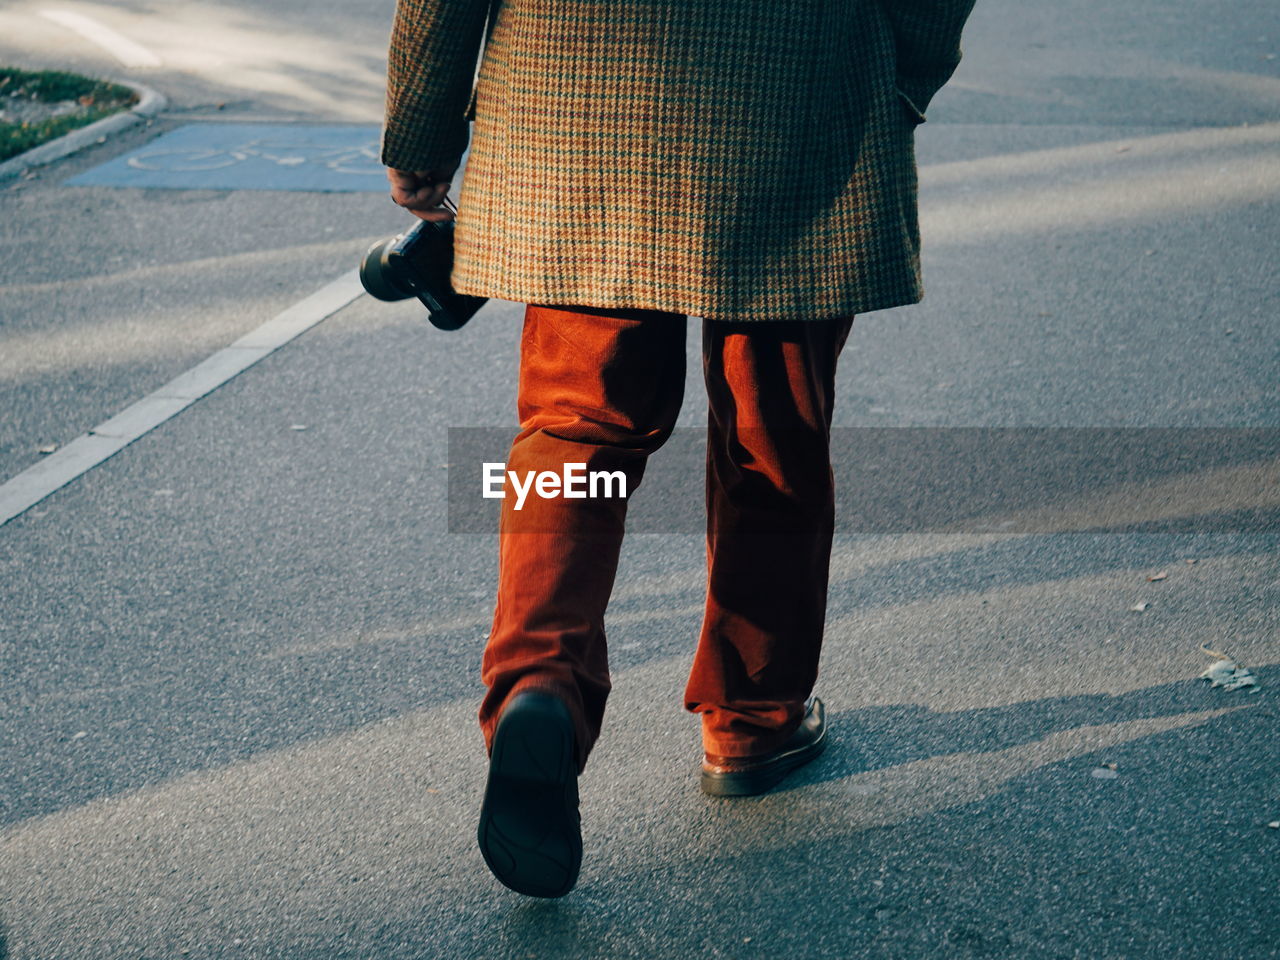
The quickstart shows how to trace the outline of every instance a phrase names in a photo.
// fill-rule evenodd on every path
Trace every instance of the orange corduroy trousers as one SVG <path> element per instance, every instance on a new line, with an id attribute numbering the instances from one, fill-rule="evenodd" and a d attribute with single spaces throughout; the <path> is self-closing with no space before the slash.
<path id="1" fill-rule="evenodd" d="M 823 321 L 703 322 L 703 367 L 710 409 L 706 471 L 707 583 L 704 619 L 684 697 L 686 708 L 701 715 L 704 751 L 722 757 L 752 756 L 774 750 L 797 726 L 817 675 L 824 624 L 834 505 L 829 443 L 836 362 L 854 318 Z M 509 488 L 501 506 L 497 602 L 481 668 L 486 691 L 478 718 L 488 746 L 504 706 L 515 693 L 534 688 L 562 697 L 574 718 L 580 771 L 600 732 L 610 682 L 603 622 L 624 533 L 625 498 L 527 497 L 520 511 Z M 685 316 L 657 310 L 531 305 L 525 307 L 517 401 L 521 427 L 507 458 L 508 471 L 561 471 L 565 463 L 585 463 L 587 471 L 623 471 L 629 496 L 641 482 L 647 458 L 669 438 L 682 401 L 685 376 Z"/>

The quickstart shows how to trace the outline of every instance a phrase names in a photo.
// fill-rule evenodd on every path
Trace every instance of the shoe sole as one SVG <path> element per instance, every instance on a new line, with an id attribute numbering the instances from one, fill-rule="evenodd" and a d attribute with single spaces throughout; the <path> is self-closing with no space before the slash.
<path id="1" fill-rule="evenodd" d="M 826 744 L 826 733 L 824 729 L 819 738 L 812 743 L 768 765 L 757 769 L 720 773 L 702 770 L 700 782 L 702 791 L 710 796 L 725 797 L 736 797 L 756 795 L 767 792 L 776 786 L 794 770 L 812 761 L 823 752 Z"/>
<path id="2" fill-rule="evenodd" d="M 493 739 L 488 777 L 477 834 L 479 847 L 489 869 L 499 881 L 512 890 L 532 897 L 555 898 L 566 895 L 577 883 L 582 853 L 573 729 L 566 707 L 551 695 L 527 694 L 516 699 L 503 713 Z"/>

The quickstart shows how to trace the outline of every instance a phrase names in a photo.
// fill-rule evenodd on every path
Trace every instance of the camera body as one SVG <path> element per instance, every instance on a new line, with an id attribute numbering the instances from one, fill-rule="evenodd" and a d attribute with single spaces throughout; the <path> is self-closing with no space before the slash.
<path id="1" fill-rule="evenodd" d="M 402 234 L 373 244 L 360 262 L 359 275 L 363 286 L 371 296 L 384 301 L 396 301 L 417 297 L 428 309 L 430 322 L 439 329 L 456 330 L 466 324 L 487 299 L 458 293 L 453 290 L 450 279 L 453 262 L 453 237 L 454 221 L 419 221 Z"/>

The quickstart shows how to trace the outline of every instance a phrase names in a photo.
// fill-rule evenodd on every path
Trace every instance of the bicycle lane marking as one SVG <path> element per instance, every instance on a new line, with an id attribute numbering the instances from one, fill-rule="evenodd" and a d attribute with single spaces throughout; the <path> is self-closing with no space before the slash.
<path id="1" fill-rule="evenodd" d="M 148 49 L 88 16 L 70 11 L 49 9 L 40 11 L 40 16 L 69 29 L 112 55 L 123 65 L 129 67 L 158 67 L 162 65 L 161 59 Z"/>
<path id="2" fill-rule="evenodd" d="M 281 125 L 225 124 L 189 124 L 170 131 L 131 151 L 67 179 L 66 186 L 146 188 L 264 190 L 386 193 L 386 173 L 380 161 L 380 128 L 368 125 L 334 124 Z"/>
<path id="3" fill-rule="evenodd" d="M 364 293 L 356 270 L 341 276 L 150 393 L 45 458 L 0 485 L 0 527 L 99 464 L 290 341 L 347 306 Z"/>

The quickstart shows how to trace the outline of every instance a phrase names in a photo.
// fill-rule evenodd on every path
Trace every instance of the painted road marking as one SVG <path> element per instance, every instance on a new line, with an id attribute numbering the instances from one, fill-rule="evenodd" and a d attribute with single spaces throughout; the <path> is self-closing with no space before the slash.
<path id="1" fill-rule="evenodd" d="M 162 66 L 161 59 L 143 46 L 85 15 L 63 10 L 42 10 L 39 15 L 69 29 L 108 52 L 125 66 L 140 68 Z"/>
<path id="2" fill-rule="evenodd" d="M 387 192 L 385 168 L 380 164 L 380 128 L 373 126 L 294 124 L 200 124 L 189 124 L 164 134 L 137 149 L 67 180 L 68 185 L 188 189 L 260 189 L 335 192 Z"/>
<path id="3" fill-rule="evenodd" d="M 356 270 L 340 277 L 118 413 L 0 486 L 0 526 L 17 516 L 206 395 L 255 363 L 358 298 L 363 292 Z"/>

